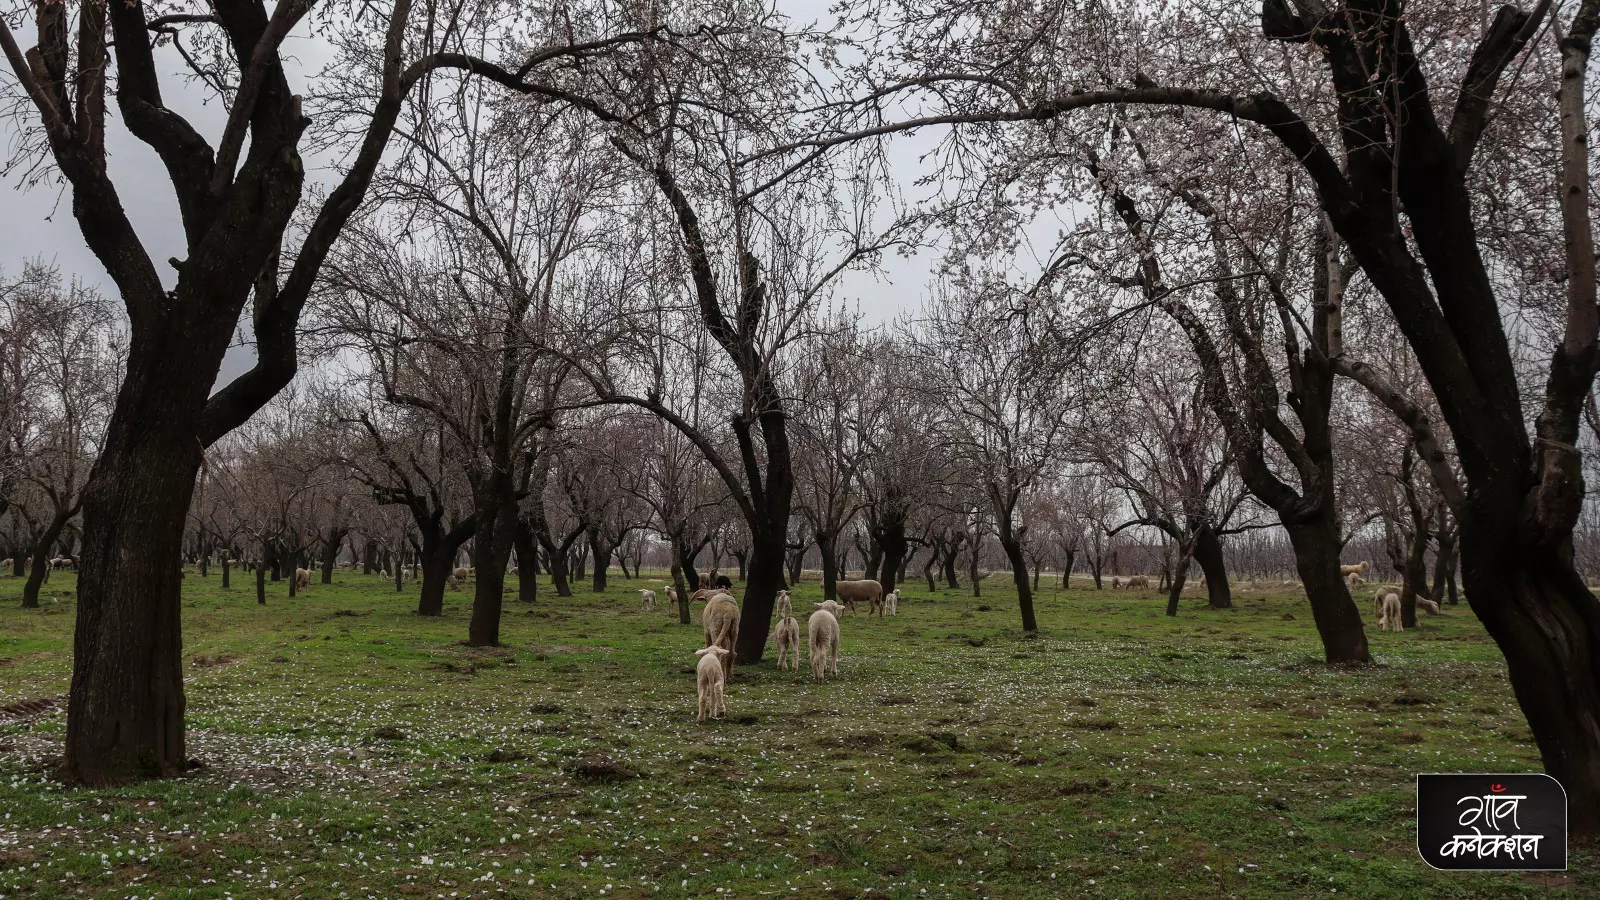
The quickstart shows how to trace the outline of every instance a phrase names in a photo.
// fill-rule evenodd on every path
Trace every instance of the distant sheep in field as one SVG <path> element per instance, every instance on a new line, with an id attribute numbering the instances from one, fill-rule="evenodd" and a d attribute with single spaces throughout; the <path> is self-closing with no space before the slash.
<path id="1" fill-rule="evenodd" d="M 464 582 L 468 581 L 474 570 L 469 567 L 458 567 L 453 570 L 453 575 L 457 581 Z"/>
<path id="2" fill-rule="evenodd" d="M 721 658 L 725 673 L 731 674 L 734 661 L 734 655 L 740 624 L 740 608 L 731 595 L 723 593 L 711 595 L 702 612 L 702 624 L 707 647 L 721 647 L 729 652 Z"/>
<path id="3" fill-rule="evenodd" d="M 50 560 L 51 569 L 75 568 L 75 558 L 68 556 L 62 556 Z"/>
<path id="4" fill-rule="evenodd" d="M 729 576 L 722 574 L 715 577 L 713 584 L 714 588 L 727 590 L 731 591 L 733 584 L 732 580 Z"/>
<path id="5" fill-rule="evenodd" d="M 1345 578 L 1348 588 L 1353 589 L 1362 586 L 1365 582 L 1360 573 L 1354 572 L 1345 574 Z"/>
<path id="6" fill-rule="evenodd" d="M 1351 565 L 1340 565 L 1341 574 L 1345 575 L 1356 574 L 1365 576 L 1369 568 L 1369 562 L 1364 561 L 1357 564 Z"/>
<path id="7" fill-rule="evenodd" d="M 831 600 L 815 604 L 819 609 L 810 616 L 808 622 L 808 651 L 810 664 L 815 682 L 824 682 L 829 670 L 837 678 L 840 629 L 837 614 L 843 607 Z"/>
<path id="8" fill-rule="evenodd" d="M 773 632 L 772 638 L 776 645 L 778 652 L 777 667 L 781 670 L 785 668 L 785 658 L 787 653 L 789 663 L 787 667 L 792 671 L 797 671 L 798 665 L 799 631 L 798 621 L 790 615 L 780 620 Z"/>
<path id="9" fill-rule="evenodd" d="M 646 589 L 640 589 L 643 610 L 654 610 L 656 607 L 656 592 Z"/>
<path id="10" fill-rule="evenodd" d="M 674 606 L 676 606 L 678 602 L 678 595 L 676 589 L 670 584 L 665 586 L 665 593 L 668 603 Z"/>
<path id="11" fill-rule="evenodd" d="M 712 587 L 709 573 L 699 573 L 699 577 L 698 586 L 699 590 L 708 590 Z"/>
<path id="12" fill-rule="evenodd" d="M 1391 591 L 1383 595 L 1380 602 L 1379 630 L 1403 631 L 1404 627 L 1402 622 L 1400 596 L 1399 594 Z"/>
<path id="13" fill-rule="evenodd" d="M 730 652 L 722 647 L 708 646 L 695 652 L 700 658 L 696 668 L 698 695 L 698 721 L 703 722 L 709 716 L 714 718 L 726 714 L 725 684 L 727 672 L 724 666 L 729 664 Z"/>
<path id="14" fill-rule="evenodd" d="M 1123 585 L 1122 579 L 1118 576 L 1113 576 L 1111 580 L 1111 588 L 1114 590 L 1119 590 Z"/>
<path id="15" fill-rule="evenodd" d="M 885 614 L 892 616 L 897 616 L 898 605 L 900 598 L 900 591 L 897 589 L 885 595 L 884 602 Z"/>
<path id="16" fill-rule="evenodd" d="M 835 588 L 836 595 L 852 612 L 856 612 L 856 603 L 866 601 L 869 605 L 869 612 L 881 604 L 883 591 L 881 584 L 875 580 L 837 581 Z"/>
<path id="17" fill-rule="evenodd" d="M 304 590 L 309 586 L 311 574 L 311 570 L 302 568 L 296 568 L 294 576 L 295 580 L 295 586 L 297 590 Z"/>
<path id="18" fill-rule="evenodd" d="M 1149 588 L 1149 577 L 1142 575 L 1129 576 L 1125 584 L 1129 588 Z"/>
<path id="19" fill-rule="evenodd" d="M 9 570 L 13 568 L 14 564 L 14 559 L 8 558 L 0 562 L 0 569 Z M 9 574 L 9 571 L 8 571 L 3 574 Z"/>
<path id="20" fill-rule="evenodd" d="M 792 606 L 789 590 L 780 590 L 777 595 L 774 611 L 776 615 L 783 617 L 792 616 Z"/>

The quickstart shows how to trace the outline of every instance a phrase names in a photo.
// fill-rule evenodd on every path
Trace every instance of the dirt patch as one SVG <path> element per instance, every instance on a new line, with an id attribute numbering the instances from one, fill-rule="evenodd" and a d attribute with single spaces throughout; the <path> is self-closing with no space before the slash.
<path id="1" fill-rule="evenodd" d="M 590 753 L 575 760 L 570 767 L 571 773 L 578 778 L 588 781 L 607 783 L 618 782 L 640 777 L 640 774 L 625 765 L 614 760 L 604 753 Z"/>
<path id="2" fill-rule="evenodd" d="M 19 722 L 36 718 L 49 712 L 58 706 L 58 698 L 39 698 L 35 699 L 19 701 L 0 708 L 0 721 L 11 722 Z"/>
<path id="3" fill-rule="evenodd" d="M 218 668 L 236 665 L 241 661 L 237 655 L 225 653 L 216 656 L 198 655 L 192 661 L 192 666 L 196 668 Z"/>

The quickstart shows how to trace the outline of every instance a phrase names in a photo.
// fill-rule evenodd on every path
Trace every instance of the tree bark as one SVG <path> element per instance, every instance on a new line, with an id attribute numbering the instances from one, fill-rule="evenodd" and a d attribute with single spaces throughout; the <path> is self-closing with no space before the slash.
<path id="1" fill-rule="evenodd" d="M 836 535 L 824 532 L 817 532 L 816 541 L 821 558 L 822 583 L 824 598 L 824 602 L 836 600 L 839 575 L 836 551 L 837 539 Z"/>
<path id="2" fill-rule="evenodd" d="M 258 605 L 266 605 L 266 578 L 267 570 L 265 566 L 258 564 L 255 568 L 255 582 Z"/>
<path id="3" fill-rule="evenodd" d="M 595 593 L 606 591 L 608 584 L 608 572 L 610 560 L 614 549 L 609 543 L 598 528 L 591 528 L 588 537 L 594 560 L 594 568 L 592 580 L 592 588 Z"/>
<path id="4" fill-rule="evenodd" d="M 677 594 L 677 608 L 680 625 L 691 625 L 689 591 L 681 561 L 675 556 L 670 568 L 672 580 Z"/>
<path id="5" fill-rule="evenodd" d="M 32 557 L 32 569 L 25 584 L 21 604 L 23 608 L 39 608 L 39 594 L 41 586 L 51 572 L 51 553 L 66 523 L 76 510 L 67 509 L 56 511 L 36 542 Z"/>
<path id="6" fill-rule="evenodd" d="M 1221 541 L 1209 522 L 1201 526 L 1197 533 L 1193 555 L 1205 578 L 1210 608 L 1215 609 L 1231 608 L 1231 591 Z"/>
<path id="7" fill-rule="evenodd" d="M 378 552 L 378 542 L 372 538 L 368 538 L 365 543 L 362 561 L 364 575 L 372 575 L 376 571 L 374 565 Z"/>
<path id="8" fill-rule="evenodd" d="M 456 557 L 461 546 L 475 534 L 478 525 L 475 515 L 461 522 L 447 532 L 443 530 L 441 515 L 421 523 L 422 544 L 420 553 L 422 576 L 417 614 L 421 616 L 438 616 L 442 614 L 444 593 L 455 566 Z"/>
<path id="9" fill-rule="evenodd" d="M 1297 570 L 1305 589 L 1324 648 L 1325 660 L 1330 663 L 1366 663 L 1371 659 L 1359 611 L 1351 598 L 1339 567 L 1339 540 L 1337 524 L 1331 512 L 1316 514 L 1304 521 L 1287 521 L 1283 523 L 1295 554 Z"/>
<path id="10" fill-rule="evenodd" d="M 221 585 L 224 590 L 230 588 L 230 579 L 231 557 L 230 552 L 224 551 L 219 560 L 222 570 Z"/>
<path id="11" fill-rule="evenodd" d="M 898 580 L 903 579 L 903 567 L 905 563 L 909 546 L 905 531 L 905 516 L 891 512 L 883 515 L 879 523 L 875 544 L 882 550 L 883 556 L 880 568 L 880 581 L 886 594 L 894 590 Z"/>
<path id="12" fill-rule="evenodd" d="M 475 592 L 469 627 L 468 643 L 472 646 L 498 646 L 503 602 L 504 581 L 517 529 L 517 507 L 515 483 L 509 470 L 497 470 L 487 478 L 476 505 L 477 531 L 472 550 L 472 560 L 475 573 Z"/>
<path id="13" fill-rule="evenodd" d="M 1030 586 L 1030 575 L 1025 557 L 1020 543 L 1016 538 L 1009 522 L 1002 522 L 997 529 L 997 537 L 1010 563 L 1017 592 L 1022 624 L 1024 632 L 1037 632 L 1038 629 L 1033 606 L 1033 593 Z M 974 584 L 976 596 L 977 582 L 975 578 Z"/>
<path id="14" fill-rule="evenodd" d="M 536 540 L 531 527 L 527 521 L 519 516 L 515 536 L 515 547 L 518 563 L 518 601 L 532 604 L 537 601 L 537 561 L 538 553 Z"/>

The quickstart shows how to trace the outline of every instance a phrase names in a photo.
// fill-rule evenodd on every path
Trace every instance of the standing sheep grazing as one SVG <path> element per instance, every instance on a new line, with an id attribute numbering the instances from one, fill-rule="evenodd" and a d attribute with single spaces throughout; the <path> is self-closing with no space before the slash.
<path id="1" fill-rule="evenodd" d="M 780 620 L 773 632 L 772 636 L 778 651 L 777 667 L 781 670 L 785 668 L 785 658 L 787 653 L 789 663 L 788 668 L 792 671 L 797 671 L 798 665 L 799 626 L 795 618 L 789 616 Z"/>
<path id="2" fill-rule="evenodd" d="M 1126 583 L 1128 588 L 1149 588 L 1149 577 L 1142 575 L 1135 575 L 1128 578 Z"/>
<path id="3" fill-rule="evenodd" d="M 1369 568 L 1369 562 L 1365 561 L 1352 565 L 1341 565 L 1340 570 L 1343 575 L 1357 574 L 1364 576 L 1367 572 Z"/>
<path id="4" fill-rule="evenodd" d="M 303 568 L 296 568 L 295 573 L 295 585 L 297 590 L 304 590 L 308 588 L 310 581 L 311 571 Z"/>
<path id="5" fill-rule="evenodd" d="M 833 676 L 838 677 L 837 665 L 840 637 L 840 628 L 836 613 L 843 608 L 831 600 L 815 604 L 819 608 L 808 620 L 808 647 L 810 664 L 815 682 L 824 682 L 826 674 L 831 670 Z"/>
<path id="6" fill-rule="evenodd" d="M 1113 576 L 1111 580 L 1111 588 L 1116 591 L 1122 587 L 1122 579 L 1118 576 Z"/>
<path id="7" fill-rule="evenodd" d="M 726 673 L 731 675 L 734 661 L 734 652 L 739 630 L 741 613 L 738 605 L 730 594 L 718 593 L 711 596 L 702 612 L 702 623 L 707 647 L 721 647 L 729 652 L 721 658 Z"/>
<path id="8" fill-rule="evenodd" d="M 900 592 L 898 588 L 886 594 L 884 600 L 884 605 L 886 614 L 892 616 L 897 616 L 898 603 L 900 598 Z"/>
<path id="9" fill-rule="evenodd" d="M 1359 572 L 1350 572 L 1345 575 L 1345 577 L 1348 588 L 1353 589 L 1366 583 Z"/>
<path id="10" fill-rule="evenodd" d="M 466 582 L 473 571 L 470 567 L 458 567 L 453 570 L 453 575 L 458 582 Z"/>
<path id="11" fill-rule="evenodd" d="M 646 589 L 640 589 L 643 610 L 654 610 L 656 606 L 656 595 L 654 591 Z"/>
<path id="12" fill-rule="evenodd" d="M 1400 594 L 1391 591 L 1384 594 L 1381 599 L 1381 611 L 1379 621 L 1379 629 L 1401 632 L 1404 628 L 1401 618 L 1401 611 Z"/>
<path id="13" fill-rule="evenodd" d="M 724 665 L 731 653 L 722 647 L 709 646 L 696 651 L 697 655 L 701 657 L 696 668 L 698 695 L 698 721 L 703 722 L 708 716 L 715 717 L 726 714 L 725 684 L 726 676 Z"/>
<path id="14" fill-rule="evenodd" d="M 711 582 L 711 577 L 709 573 L 699 573 L 698 589 L 703 590 L 708 590 L 712 587 Z"/>
<path id="15" fill-rule="evenodd" d="M 668 603 L 675 607 L 678 602 L 678 595 L 676 589 L 670 584 L 665 586 L 665 592 Z"/>
<path id="16" fill-rule="evenodd" d="M 856 612 L 856 603 L 866 601 L 869 605 L 869 616 L 873 609 L 881 605 L 883 590 L 881 584 L 875 580 L 837 581 L 835 588 L 836 595 L 852 612 Z"/>
<path id="17" fill-rule="evenodd" d="M 780 590 L 775 601 L 775 614 L 781 617 L 786 617 L 792 615 L 792 608 L 789 590 Z"/>

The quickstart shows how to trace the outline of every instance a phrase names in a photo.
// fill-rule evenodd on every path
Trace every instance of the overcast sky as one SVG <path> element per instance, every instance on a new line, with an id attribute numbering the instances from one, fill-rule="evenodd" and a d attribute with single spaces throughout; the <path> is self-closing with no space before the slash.
<path id="1" fill-rule="evenodd" d="M 15 272 L 28 259 L 43 259 L 115 296 L 102 266 L 85 245 L 71 212 L 71 196 L 53 181 L 25 189 L 14 178 L 0 189 L 0 270 Z M 179 217 L 169 181 L 157 155 L 123 129 L 112 105 L 107 141 L 111 174 L 124 207 L 169 287 L 176 273 L 164 260 L 185 255 Z M 932 255 L 907 260 L 894 255 L 884 261 L 884 275 L 855 274 L 842 283 L 841 298 L 873 322 L 884 322 L 915 310 L 925 297 Z M 207 93 L 184 81 L 169 64 L 163 79 L 163 100 L 214 142 L 225 124 L 225 113 L 219 102 L 202 103 Z M 305 85 L 328 56 L 326 47 L 317 39 L 297 36 L 286 44 L 298 71 L 291 71 L 291 83 Z M 798 23 L 826 18 L 826 0 L 784 0 L 781 4 Z M 904 161 L 908 182 L 920 149 L 926 149 L 937 136 L 928 134 L 900 140 L 895 149 L 896 158 Z M 248 347 L 235 347 L 225 362 L 219 384 L 248 368 L 254 356 Z M 331 184 L 338 176 L 326 160 L 307 159 L 309 178 Z M 0 120 L 0 146 L 11 147 L 17 138 L 15 123 Z M 14 89 L 9 70 L 0 65 L 7 90 Z M 33 39 L 30 25 L 18 36 L 23 42 Z M 160 55 L 162 62 L 170 64 L 175 56 L 169 52 Z"/>

